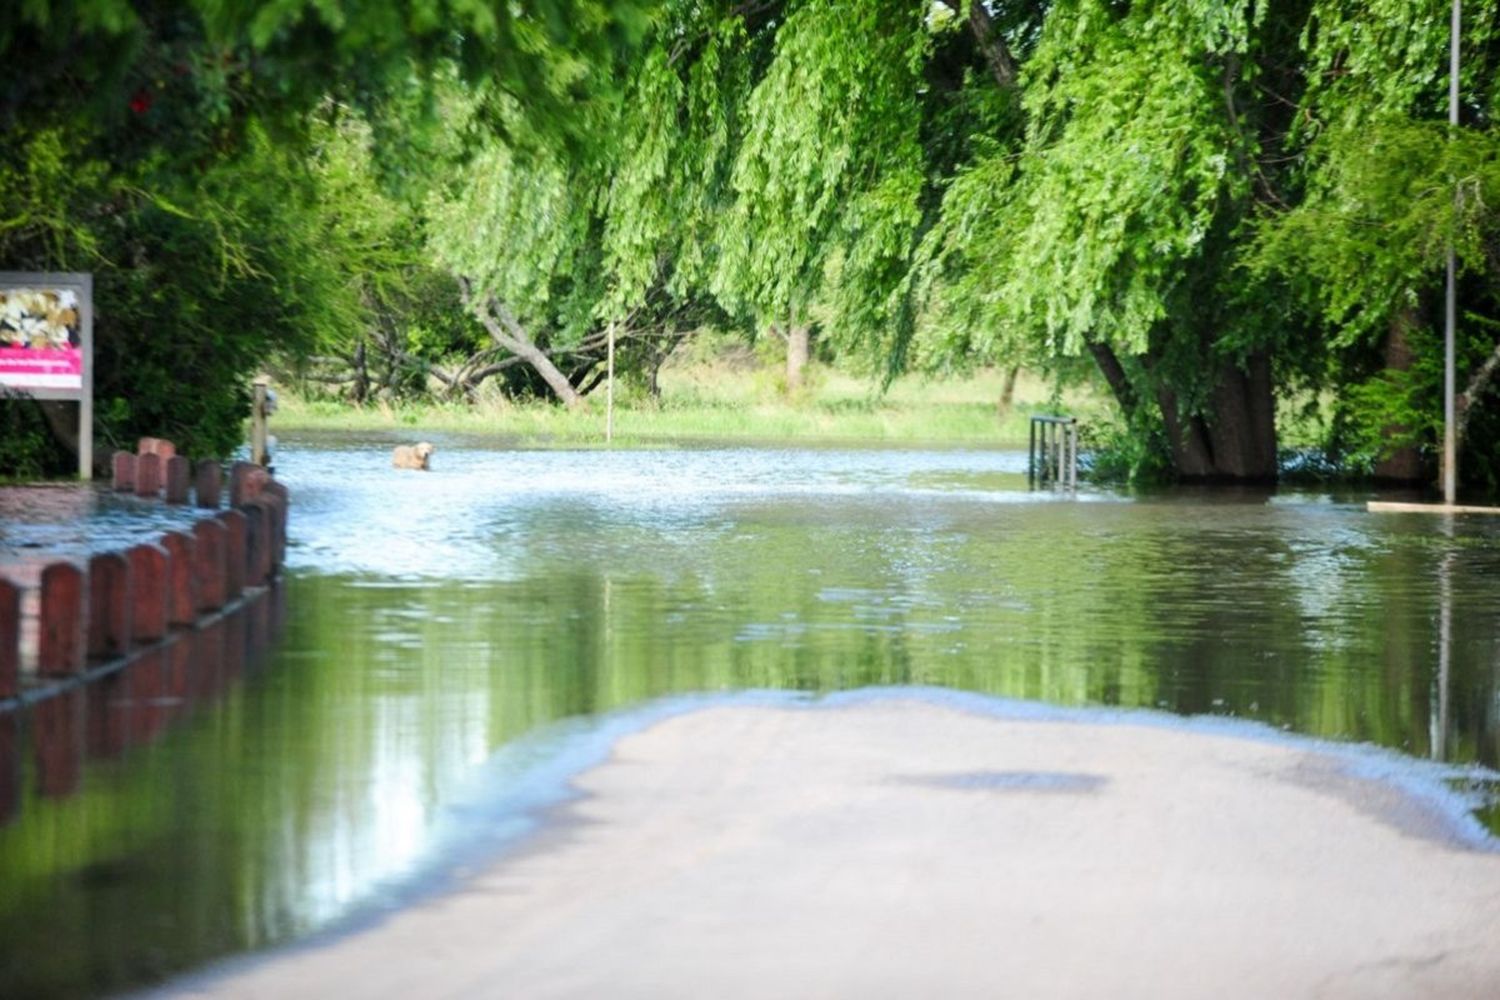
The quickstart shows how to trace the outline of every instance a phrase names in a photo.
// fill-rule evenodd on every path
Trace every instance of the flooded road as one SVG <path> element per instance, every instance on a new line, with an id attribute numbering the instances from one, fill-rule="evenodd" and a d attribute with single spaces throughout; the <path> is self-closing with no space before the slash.
<path id="1" fill-rule="evenodd" d="M 965 451 L 695 450 L 502 452 L 440 439 L 430 474 L 391 470 L 388 440 L 327 437 L 285 441 L 277 465 L 294 498 L 282 641 L 232 687 L 148 740 L 88 760 L 66 796 L 41 781 L 45 734 L 34 718 L 0 724 L 0 789 L 15 788 L 0 831 L 0 997 L 97 995 L 152 981 L 222 955 L 360 922 L 484 858 L 526 828 L 537 805 L 560 797 L 567 776 L 607 751 L 608 737 L 672 698 L 747 691 L 816 694 L 878 686 L 935 687 L 1066 706 L 1135 708 L 1251 719 L 1290 733 L 1383 746 L 1407 757 L 1495 767 L 1500 761 L 1500 519 L 1366 514 L 1362 495 L 1180 491 L 1133 497 L 1087 490 L 1077 498 L 1026 490 L 1023 453 Z"/>

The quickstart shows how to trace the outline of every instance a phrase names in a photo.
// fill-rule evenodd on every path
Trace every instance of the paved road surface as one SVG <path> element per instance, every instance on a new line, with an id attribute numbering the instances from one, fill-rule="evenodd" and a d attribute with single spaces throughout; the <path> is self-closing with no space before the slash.
<path id="1" fill-rule="evenodd" d="M 366 931 L 314 948 L 293 949 L 178 984 L 165 995 L 274 998 L 381 997 L 837 998 L 930 997 L 1271 998 L 1500 997 L 1500 855 L 1462 848 L 1437 816 L 1388 786 L 1348 777 L 1337 760 L 1298 747 L 1160 726 L 995 719 L 915 700 L 889 699 L 823 709 L 716 707 L 681 715 L 623 739 L 611 761 L 576 780 L 582 794 L 524 847 L 453 893 L 400 912 Z"/>

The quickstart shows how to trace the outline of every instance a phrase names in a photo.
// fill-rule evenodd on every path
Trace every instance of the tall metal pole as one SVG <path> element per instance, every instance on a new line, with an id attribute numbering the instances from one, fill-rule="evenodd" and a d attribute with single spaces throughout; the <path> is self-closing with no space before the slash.
<path id="1" fill-rule="evenodd" d="M 1454 241 L 1450 238 L 1447 257 L 1444 363 L 1444 417 L 1443 490 L 1445 504 L 1452 505 L 1456 500 L 1458 455 L 1457 448 L 1455 339 L 1456 335 L 1456 260 Z M 1461 0 L 1453 0 L 1450 31 L 1450 63 L 1449 118 L 1450 129 L 1456 129 L 1459 123 L 1459 79 L 1461 24 Z M 1457 195 L 1455 190 L 1455 213 Z"/>

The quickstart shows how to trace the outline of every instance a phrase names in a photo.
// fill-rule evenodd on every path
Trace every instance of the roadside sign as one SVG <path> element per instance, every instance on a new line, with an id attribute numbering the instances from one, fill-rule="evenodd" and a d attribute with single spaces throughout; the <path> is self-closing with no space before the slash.
<path id="1" fill-rule="evenodd" d="M 79 473 L 81 479 L 90 479 L 92 468 L 93 381 L 93 326 L 92 275 L 88 273 L 36 273 L 0 272 L 0 394 L 22 395 L 41 400 L 63 400 L 79 402 Z"/>

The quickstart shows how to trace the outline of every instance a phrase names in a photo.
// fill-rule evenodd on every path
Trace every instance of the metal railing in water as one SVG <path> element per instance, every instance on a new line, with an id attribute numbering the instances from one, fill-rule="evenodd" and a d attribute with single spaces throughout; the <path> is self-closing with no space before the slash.
<path id="1" fill-rule="evenodd" d="M 1078 444 L 1077 418 L 1056 416 L 1033 415 L 1030 419 L 1028 466 L 1028 481 L 1035 485 L 1055 485 L 1072 490 L 1077 488 Z"/>

